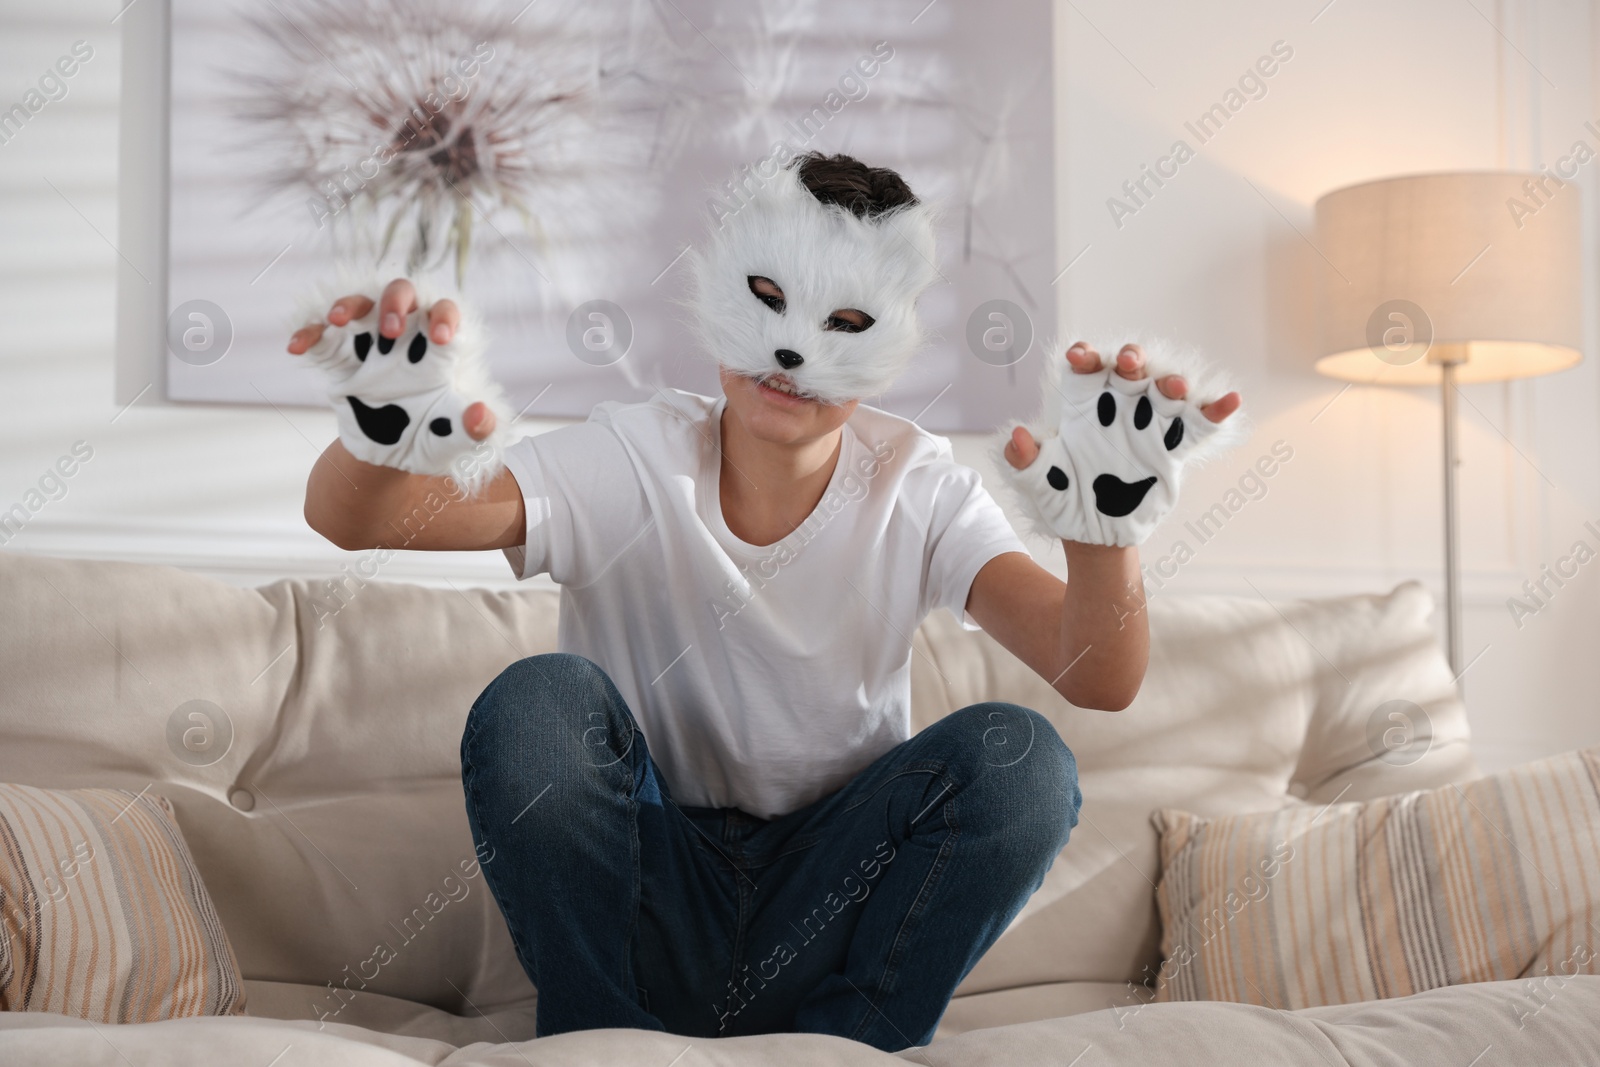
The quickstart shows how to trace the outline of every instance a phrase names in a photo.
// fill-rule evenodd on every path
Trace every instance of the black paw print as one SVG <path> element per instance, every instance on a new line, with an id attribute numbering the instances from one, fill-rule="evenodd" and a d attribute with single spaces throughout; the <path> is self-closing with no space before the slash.
<path id="1" fill-rule="evenodd" d="M 1097 511 L 1109 517 L 1124 518 L 1137 509 L 1158 480 L 1154 474 L 1131 483 L 1111 474 L 1100 474 L 1092 481 Z M 1102 427 L 1111 427 L 1116 420 L 1118 409 L 1116 397 L 1109 389 L 1100 394 L 1097 406 L 1097 418 Z M 1149 427 L 1154 417 L 1153 407 L 1147 395 L 1140 395 L 1134 407 L 1133 422 L 1135 430 L 1142 431 Z M 1163 437 L 1163 445 L 1169 453 L 1180 445 L 1184 436 L 1184 425 L 1181 417 L 1174 417 Z M 1070 488 L 1070 477 L 1059 466 L 1052 466 L 1045 475 L 1049 485 L 1060 492 Z"/>
<path id="2" fill-rule="evenodd" d="M 368 406 L 355 396 L 351 395 L 346 398 L 350 404 L 358 426 L 366 437 L 380 445 L 393 445 L 399 442 L 411 421 L 411 416 L 400 405 L 392 403 L 379 407 Z M 408 363 L 418 364 L 428 352 L 428 339 L 419 329 L 406 348 Z M 371 332 L 363 332 L 353 337 L 353 348 L 358 361 L 365 363 L 374 345 L 374 338 Z M 449 436 L 454 431 L 449 418 L 437 417 L 428 423 L 429 432 L 441 437 Z M 379 356 L 391 354 L 397 339 L 380 336 L 375 340 Z"/>

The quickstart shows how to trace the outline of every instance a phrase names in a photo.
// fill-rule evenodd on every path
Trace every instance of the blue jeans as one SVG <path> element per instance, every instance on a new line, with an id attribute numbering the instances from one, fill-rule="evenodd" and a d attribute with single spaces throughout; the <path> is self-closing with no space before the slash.
<path id="1" fill-rule="evenodd" d="M 539 992 L 537 1035 L 596 1028 L 629 1027 L 705 1037 L 781 1032 L 826 1032 L 892 1051 L 928 1043 L 955 989 L 1039 885 L 1076 823 L 1081 802 L 1074 757 L 1046 718 L 1017 705 L 984 702 L 955 712 L 883 755 L 837 792 L 770 821 L 736 810 L 676 805 L 624 700 L 602 668 L 580 656 L 550 653 L 515 662 L 487 687 L 471 709 L 461 747 L 467 813 L 489 885 L 506 919 L 521 964 Z"/>

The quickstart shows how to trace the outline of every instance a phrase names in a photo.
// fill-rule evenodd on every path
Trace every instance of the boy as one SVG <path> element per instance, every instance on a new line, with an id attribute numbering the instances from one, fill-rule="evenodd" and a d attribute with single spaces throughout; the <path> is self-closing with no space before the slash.
<path id="1" fill-rule="evenodd" d="M 336 301 L 324 324 L 298 330 L 289 346 L 333 371 L 342 432 L 311 473 L 305 510 L 309 524 L 344 549 L 378 547 L 428 493 L 460 496 L 443 476 L 470 446 L 482 460 L 465 480 L 484 488 L 445 507 L 405 547 L 450 550 L 504 549 L 519 578 L 547 571 L 562 588 L 559 652 L 516 662 L 486 688 L 469 714 L 460 752 L 470 827 L 497 858 L 484 868 L 524 967 L 539 992 L 538 1034 L 627 1026 L 705 1037 L 798 1030 L 842 1035 L 891 1051 L 928 1042 L 954 990 L 1037 887 L 1075 824 L 1081 800 L 1073 756 L 1047 720 L 1032 710 L 994 701 L 965 708 L 910 736 L 911 633 L 935 606 L 984 629 L 1078 707 L 1121 710 L 1137 695 L 1149 653 L 1136 545 L 1172 505 L 1184 461 L 1221 441 L 1221 422 L 1240 405 L 1235 392 L 1197 408 L 1181 375 L 1151 379 L 1140 346 L 1124 346 L 1110 366 L 1082 342 L 1049 361 L 1045 426 L 1011 429 L 1002 466 L 1032 521 L 1064 540 L 1070 584 L 1036 565 L 973 470 L 953 463 L 948 441 L 859 401 L 885 391 L 919 346 L 915 299 L 934 278 L 933 217 L 893 171 L 812 153 L 777 171 L 692 259 L 698 342 L 720 364 L 721 399 L 664 389 L 642 404 L 601 403 L 587 422 L 510 444 L 494 393 L 473 373 L 475 325 L 450 300 L 421 304 L 408 281 Z"/>

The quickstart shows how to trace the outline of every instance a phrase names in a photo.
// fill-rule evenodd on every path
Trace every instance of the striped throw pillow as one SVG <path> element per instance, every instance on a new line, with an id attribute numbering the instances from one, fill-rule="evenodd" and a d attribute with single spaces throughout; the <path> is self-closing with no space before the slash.
<path id="1" fill-rule="evenodd" d="M 1289 1009 L 1399 997 L 1446 985 L 1600 972 L 1600 747 L 1533 763 L 1460 785 L 1355 803 L 1296 806 L 1275 812 L 1209 819 L 1169 808 L 1154 813 L 1163 864 L 1158 897 L 1164 960 L 1156 981 L 1158 1001 L 1223 1000 Z"/>
<path id="2" fill-rule="evenodd" d="M 234 955 L 174 818 L 171 803 L 161 796 L 114 789 L 53 790 L 0 783 L 0 1010 L 53 1012 L 105 1023 L 147 1022 L 187 1016 L 243 1014 L 245 995 Z"/>

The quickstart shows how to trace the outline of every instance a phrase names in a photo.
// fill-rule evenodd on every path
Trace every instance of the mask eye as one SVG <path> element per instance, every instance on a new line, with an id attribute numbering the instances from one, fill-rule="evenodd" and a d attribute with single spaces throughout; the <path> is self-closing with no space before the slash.
<path id="1" fill-rule="evenodd" d="M 856 309 L 838 309 L 829 316 L 824 325 L 825 330 L 850 333 L 860 333 L 871 327 L 875 322 L 874 317 Z"/>
<path id="2" fill-rule="evenodd" d="M 785 311 L 786 305 L 783 290 L 769 278 L 758 276 L 748 276 L 747 281 L 751 292 L 774 312 L 781 314 Z"/>

